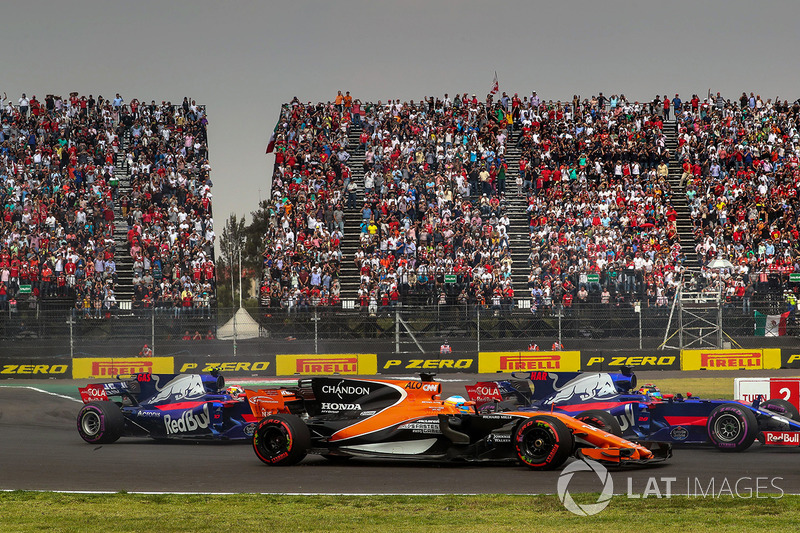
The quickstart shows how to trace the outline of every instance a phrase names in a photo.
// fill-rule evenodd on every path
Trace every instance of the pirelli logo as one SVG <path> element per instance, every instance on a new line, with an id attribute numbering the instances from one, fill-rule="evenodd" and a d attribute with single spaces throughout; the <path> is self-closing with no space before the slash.
<path id="1" fill-rule="evenodd" d="M 91 374 L 96 377 L 111 377 L 122 374 L 148 373 L 152 373 L 153 369 L 153 364 L 149 361 L 140 362 L 136 361 L 116 361 L 112 362 L 92 362 Z"/>
<path id="2" fill-rule="evenodd" d="M 759 352 L 743 352 L 741 353 L 701 353 L 701 367 L 712 369 L 762 369 L 762 354 Z"/>
<path id="3" fill-rule="evenodd" d="M 519 355 L 517 356 L 500 356 L 500 371 L 507 371 L 560 370 L 561 355 Z"/>
<path id="4" fill-rule="evenodd" d="M 330 373 L 355 374 L 358 370 L 358 357 L 345 357 L 336 359 L 296 359 L 296 372 L 302 374 L 312 373 L 317 374 Z"/>
<path id="5" fill-rule="evenodd" d="M 73 369 L 73 379 L 102 378 L 107 378 L 125 374 L 146 373 L 162 374 L 174 372 L 174 358 L 170 357 L 136 358 L 132 357 L 129 358 L 75 358 L 72 363 Z"/>
<path id="6" fill-rule="evenodd" d="M 740 349 L 727 350 L 682 350 L 681 355 L 681 370 L 747 370 L 780 368 L 781 364 L 780 357 L 780 350 L 774 349 Z"/>
<path id="7" fill-rule="evenodd" d="M 276 375 L 353 375 L 357 374 L 364 375 L 373 375 L 377 373 L 377 354 L 327 354 L 323 355 L 307 354 L 277 354 L 276 359 Z"/>
<path id="8" fill-rule="evenodd" d="M 566 351 L 532 352 L 525 351 L 521 352 L 480 352 L 478 359 L 478 373 L 505 373 L 519 371 L 551 371 L 574 372 L 580 370 L 580 351 Z"/>

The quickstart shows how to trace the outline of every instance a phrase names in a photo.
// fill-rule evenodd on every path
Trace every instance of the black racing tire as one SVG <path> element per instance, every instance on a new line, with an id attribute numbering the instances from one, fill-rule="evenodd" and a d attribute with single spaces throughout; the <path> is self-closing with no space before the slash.
<path id="1" fill-rule="evenodd" d="M 622 430 L 620 424 L 612 414 L 606 411 L 598 410 L 587 410 L 576 415 L 575 418 L 591 426 L 595 427 L 615 436 L 620 437 L 622 436 Z"/>
<path id="2" fill-rule="evenodd" d="M 266 417 L 258 423 L 253 438 L 253 448 L 258 458 L 267 465 L 274 466 L 288 466 L 297 464 L 304 459 L 311 444 L 310 430 L 298 416 L 285 414 L 274 414 Z"/>
<path id="3" fill-rule="evenodd" d="M 115 403 L 108 401 L 94 401 L 84 405 L 79 412 L 77 419 L 78 432 L 82 439 L 91 444 L 109 444 L 118 440 L 124 432 L 125 422 L 124 416 L 120 409 Z"/>
<path id="4" fill-rule="evenodd" d="M 758 424 L 755 414 L 748 408 L 738 403 L 727 403 L 718 406 L 712 411 L 707 420 L 707 430 L 709 439 L 719 450 L 729 452 L 738 452 L 743 451 L 750 447 L 758 435 Z"/>
<path id="5" fill-rule="evenodd" d="M 574 446 L 574 439 L 572 433 L 566 425 L 557 418 L 552 416 L 543 415 L 529 418 L 521 422 L 514 433 L 514 447 L 518 460 L 523 464 L 534 470 L 552 470 L 561 466 L 572 454 Z"/>
<path id="6" fill-rule="evenodd" d="M 768 410 L 774 413 L 797 422 L 800 422 L 800 411 L 791 403 L 783 399 L 769 399 L 761 404 L 760 408 Z"/>

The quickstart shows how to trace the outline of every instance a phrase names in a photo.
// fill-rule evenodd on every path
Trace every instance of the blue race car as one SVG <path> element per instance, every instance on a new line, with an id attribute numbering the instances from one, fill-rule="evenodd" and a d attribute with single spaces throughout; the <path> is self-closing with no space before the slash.
<path id="1" fill-rule="evenodd" d="M 724 451 L 744 451 L 758 438 L 764 445 L 779 446 L 800 446 L 800 415 L 796 407 L 784 400 L 772 399 L 762 402 L 760 398 L 750 404 L 727 400 L 709 400 L 692 397 L 664 395 L 653 385 L 649 384 L 637 390 L 636 375 L 624 368 L 622 373 L 538 372 L 512 374 L 514 379 L 482 382 L 466 387 L 470 398 L 481 412 L 525 408 L 566 413 L 628 440 L 643 440 L 676 444 L 711 444 Z"/>
<path id="2" fill-rule="evenodd" d="M 147 436 L 158 439 L 186 439 L 251 440 L 258 421 L 244 392 L 239 386 L 226 389 L 224 378 L 217 374 L 161 374 L 139 373 L 119 381 L 87 385 L 78 389 L 84 404 L 77 417 L 78 432 L 85 441 L 94 444 L 111 444 L 123 436 Z"/>

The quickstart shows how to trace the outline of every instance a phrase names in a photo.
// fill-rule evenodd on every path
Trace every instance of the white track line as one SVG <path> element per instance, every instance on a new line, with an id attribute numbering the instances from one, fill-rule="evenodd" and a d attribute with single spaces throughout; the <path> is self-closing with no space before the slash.
<path id="1" fill-rule="evenodd" d="M 19 388 L 32 390 L 38 392 L 57 397 L 74 401 L 80 403 L 84 403 L 80 400 L 66 395 L 55 393 L 34 387 L 30 386 L 22 386 L 0 385 L 0 388 L 12 388 L 19 389 Z"/>

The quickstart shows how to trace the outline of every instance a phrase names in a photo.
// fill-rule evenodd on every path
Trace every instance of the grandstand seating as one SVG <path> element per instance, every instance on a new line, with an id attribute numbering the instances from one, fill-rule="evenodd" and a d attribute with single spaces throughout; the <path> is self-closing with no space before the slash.
<path id="1" fill-rule="evenodd" d="M 3 227 L 0 238 L 0 309 L 21 298 L 73 307 L 76 316 L 100 317 L 133 298 L 133 306 L 142 301 L 142 280 L 152 282 L 151 295 L 184 307 L 189 293 L 191 306 L 207 307 L 213 296 L 213 229 L 204 109 L 185 99 L 183 105 L 142 105 L 136 99 L 126 104 L 119 95 L 113 100 L 71 94 L 66 98 L 49 94 L 40 103 L 35 97 L 20 99 L 20 105 L 3 104 L 0 135 L 0 177 L 3 181 Z M 160 260 L 161 274 L 140 276 L 130 251 L 142 256 L 155 269 Z"/>
<path id="2" fill-rule="evenodd" d="M 297 99 L 283 107 L 276 134 L 270 232 L 265 236 L 262 305 L 294 310 L 349 301 L 372 313 L 399 304 L 478 304 L 503 313 L 523 297 L 534 310 L 592 302 L 609 305 L 667 305 L 681 282 L 708 291 L 718 290 L 718 274 L 707 269 L 708 261 L 722 253 L 736 263 L 735 271 L 722 275 L 729 300 L 741 300 L 748 285 L 787 287 L 787 273 L 795 271 L 796 202 L 797 156 L 795 150 L 797 106 L 756 101 L 744 109 L 734 102 L 668 102 L 676 118 L 669 121 L 660 97 L 651 102 L 631 102 L 621 95 L 563 102 L 543 102 L 535 93 L 529 98 L 515 96 L 481 102 L 465 94 L 450 98 L 343 105 L 300 103 Z"/>

